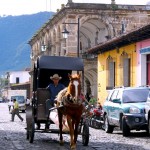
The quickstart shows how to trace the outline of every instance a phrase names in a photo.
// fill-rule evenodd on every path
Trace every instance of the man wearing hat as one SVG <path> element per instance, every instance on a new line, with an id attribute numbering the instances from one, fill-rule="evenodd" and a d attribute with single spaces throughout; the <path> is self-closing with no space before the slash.
<path id="1" fill-rule="evenodd" d="M 54 101 L 58 93 L 66 87 L 62 84 L 58 82 L 60 81 L 58 80 L 61 80 L 63 78 L 61 77 L 57 74 L 54 74 L 54 75 L 49 78 L 54 82 L 52 83 L 50 83 L 47 88 L 48 89 L 50 90 L 51 95 L 50 100 L 53 107 L 54 105 Z"/>
<path id="2" fill-rule="evenodd" d="M 50 92 L 50 96 L 51 95 L 49 100 L 46 101 L 46 113 L 48 116 L 48 110 L 53 107 L 54 107 L 54 101 L 58 93 L 66 87 L 62 84 L 58 82 L 60 81 L 58 80 L 61 80 L 63 78 L 61 77 L 57 74 L 54 74 L 54 75 L 49 78 L 54 82 L 52 83 L 50 83 L 47 88 Z"/>
<path id="3" fill-rule="evenodd" d="M 58 93 L 66 87 L 62 84 L 58 82 L 63 78 L 61 77 L 57 74 L 52 75 L 54 76 L 50 76 L 50 78 L 53 82 L 54 83 L 50 83 L 46 88 L 47 89 L 50 91 L 50 99 L 47 99 L 46 102 L 46 115 L 48 115 L 49 109 L 53 107 L 54 107 L 54 101 Z M 40 123 L 37 123 L 37 129 L 40 129 Z M 49 127 L 49 125 L 46 125 L 47 130 Z"/>

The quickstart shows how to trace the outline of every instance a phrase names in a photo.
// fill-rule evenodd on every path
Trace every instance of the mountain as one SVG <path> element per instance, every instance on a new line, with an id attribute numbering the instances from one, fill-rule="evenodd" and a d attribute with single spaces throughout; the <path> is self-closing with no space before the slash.
<path id="1" fill-rule="evenodd" d="M 45 23 L 51 18 L 54 13 L 52 12 L 40 12 L 36 14 L 27 15 L 13 16 L 0 17 L 0 37 L 1 35 L 0 44 L 0 61 L 1 59 L 0 68 L 0 75 L 4 74 L 8 71 L 13 71 L 22 70 L 30 67 L 30 54 L 31 48 L 28 42 L 32 37 L 43 25 Z"/>

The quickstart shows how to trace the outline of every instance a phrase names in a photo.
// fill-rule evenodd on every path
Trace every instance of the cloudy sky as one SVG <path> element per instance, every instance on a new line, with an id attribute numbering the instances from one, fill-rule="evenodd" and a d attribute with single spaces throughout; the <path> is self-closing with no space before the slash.
<path id="1" fill-rule="evenodd" d="M 65 4 L 69 1 L 67 0 L 0 0 L 0 14 L 1 16 L 6 15 L 18 15 L 27 14 L 31 14 L 43 11 L 52 11 L 56 12 L 56 10 L 61 8 L 61 4 Z M 146 5 L 149 0 L 116 0 L 116 3 L 119 4 L 123 4 L 142 5 Z M 105 3 L 110 4 L 111 2 L 111 0 L 73 0 L 73 2 L 84 3 Z"/>

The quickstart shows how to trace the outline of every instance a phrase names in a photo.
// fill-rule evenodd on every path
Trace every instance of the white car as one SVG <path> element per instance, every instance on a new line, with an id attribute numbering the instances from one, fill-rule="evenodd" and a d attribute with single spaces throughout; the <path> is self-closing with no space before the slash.
<path id="1" fill-rule="evenodd" d="M 149 134 L 150 136 L 150 92 L 148 95 L 147 101 L 145 105 L 145 117 L 148 123 L 148 128 Z"/>

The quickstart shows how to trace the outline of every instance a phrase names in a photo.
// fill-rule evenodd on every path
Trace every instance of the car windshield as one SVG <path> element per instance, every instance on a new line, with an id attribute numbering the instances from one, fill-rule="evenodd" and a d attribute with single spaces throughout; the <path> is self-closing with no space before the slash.
<path id="1" fill-rule="evenodd" d="M 15 99 L 19 102 L 17 103 L 25 103 L 24 96 L 12 96 L 11 99 Z"/>
<path id="2" fill-rule="evenodd" d="M 148 96 L 149 90 L 147 89 L 135 89 L 131 90 L 125 90 L 123 93 L 123 103 L 135 103 L 142 102 L 146 102 Z"/>

